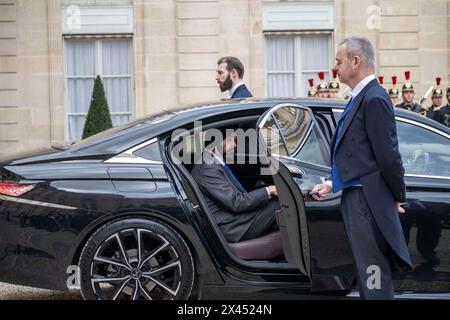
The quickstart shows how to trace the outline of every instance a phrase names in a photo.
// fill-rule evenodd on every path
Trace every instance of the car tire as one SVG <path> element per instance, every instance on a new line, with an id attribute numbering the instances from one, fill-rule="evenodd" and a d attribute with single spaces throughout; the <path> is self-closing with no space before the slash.
<path id="1" fill-rule="evenodd" d="M 91 300 L 131 300 L 144 299 L 151 300 L 188 299 L 192 290 L 194 279 L 194 265 L 192 256 L 188 246 L 180 234 L 171 227 L 159 221 L 135 217 L 110 221 L 93 233 L 86 243 L 81 253 L 79 262 L 80 272 L 80 282 L 83 298 Z"/>

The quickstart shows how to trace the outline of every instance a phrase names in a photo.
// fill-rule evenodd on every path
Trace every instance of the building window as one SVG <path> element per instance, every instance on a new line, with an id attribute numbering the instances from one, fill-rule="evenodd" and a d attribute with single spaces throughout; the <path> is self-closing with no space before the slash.
<path id="1" fill-rule="evenodd" d="M 97 75 L 101 75 L 113 125 L 113 127 L 131 120 L 133 100 L 132 93 L 132 42 L 130 38 L 105 39 L 77 39 L 65 38 L 65 72 L 67 116 L 67 136 L 69 140 L 76 140 L 81 138 L 90 102 L 95 79 Z"/>
<path id="2" fill-rule="evenodd" d="M 318 82 L 318 72 L 324 71 L 326 80 L 330 79 L 331 62 L 331 34 L 294 34 L 292 35 L 266 35 L 266 42 L 267 95 L 270 97 L 283 97 L 306 96 L 309 86 L 307 79 L 312 77 L 315 81 L 316 86 Z"/>

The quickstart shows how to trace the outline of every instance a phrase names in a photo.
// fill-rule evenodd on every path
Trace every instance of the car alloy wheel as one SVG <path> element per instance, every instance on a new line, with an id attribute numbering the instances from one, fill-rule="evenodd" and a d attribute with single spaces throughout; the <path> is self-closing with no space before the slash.
<path id="1" fill-rule="evenodd" d="M 148 300 L 187 299 L 191 291 L 194 278 L 193 260 L 188 247 L 180 235 L 174 230 L 168 226 L 156 221 L 141 219 L 126 219 L 110 223 L 98 230 L 87 242 L 80 259 L 82 294 L 87 299 L 114 300 L 135 300 L 144 299 Z"/>

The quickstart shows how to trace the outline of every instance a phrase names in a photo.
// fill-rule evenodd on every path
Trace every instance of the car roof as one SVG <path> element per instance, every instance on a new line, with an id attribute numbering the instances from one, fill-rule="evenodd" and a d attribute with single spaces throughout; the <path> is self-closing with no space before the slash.
<path id="1" fill-rule="evenodd" d="M 105 155 L 114 155 L 131 148 L 151 138 L 184 126 L 191 126 L 194 121 L 207 118 L 211 119 L 223 117 L 225 114 L 229 117 L 261 114 L 261 112 L 279 104 L 290 103 L 309 107 L 313 110 L 334 109 L 343 109 L 348 101 L 319 98 L 248 98 L 246 99 L 231 99 L 199 103 L 191 105 L 165 109 L 160 112 L 145 116 L 118 127 L 113 128 L 75 144 L 68 150 L 54 154 L 33 157 L 27 161 L 39 161 L 52 158 L 75 158 L 81 156 L 99 158 Z M 407 118 L 421 122 L 450 134 L 450 129 L 436 122 L 426 118 L 416 113 L 401 109 L 395 107 L 395 115 Z"/>
<path id="2" fill-rule="evenodd" d="M 113 154 L 134 146 L 142 141 L 142 137 L 146 137 L 150 138 L 186 125 L 192 124 L 195 120 L 218 117 L 223 117 L 226 113 L 230 118 L 235 114 L 240 116 L 260 114 L 263 111 L 281 103 L 290 103 L 302 105 L 314 108 L 319 107 L 332 108 L 330 107 L 344 108 L 346 101 L 318 99 L 314 98 L 272 98 L 264 99 L 253 98 L 249 99 L 238 99 L 207 102 L 186 106 L 182 106 L 175 108 L 166 109 L 156 114 L 149 115 L 123 126 L 123 131 L 121 127 L 110 129 L 110 134 L 107 132 L 102 133 L 102 139 L 88 138 L 86 144 L 82 141 L 74 145 L 71 151 L 85 153 L 88 149 L 97 148 L 99 153 L 106 154 Z"/>
<path id="3" fill-rule="evenodd" d="M 144 117 L 140 123 L 144 125 L 128 128 L 125 139 L 119 138 L 124 132 L 104 138 L 106 140 L 110 139 L 115 140 L 111 145 L 115 148 L 106 147 L 104 153 L 116 153 L 118 149 L 124 150 L 128 147 L 132 147 L 141 141 L 143 136 L 153 137 L 172 130 L 187 124 L 191 124 L 196 120 L 208 118 L 219 117 L 228 114 L 231 118 L 234 114 L 245 115 L 248 111 L 248 114 L 255 114 L 263 109 L 268 109 L 276 105 L 284 103 L 289 103 L 301 105 L 312 108 L 312 110 L 321 109 L 343 109 L 348 101 L 342 99 L 340 100 L 317 98 L 247 98 L 245 99 L 230 99 L 200 103 L 168 109 L 160 113 L 167 118 L 162 121 L 152 121 L 154 114 L 148 117 L 149 121 Z M 448 128 L 432 120 L 413 112 L 398 108 L 395 108 L 395 115 L 407 118 L 421 122 L 445 132 L 450 133 Z"/>

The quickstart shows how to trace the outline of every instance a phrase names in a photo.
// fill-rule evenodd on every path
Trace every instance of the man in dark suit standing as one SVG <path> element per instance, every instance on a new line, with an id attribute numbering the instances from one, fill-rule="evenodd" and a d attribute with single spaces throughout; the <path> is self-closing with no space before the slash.
<path id="1" fill-rule="evenodd" d="M 228 158 L 225 154 L 234 152 L 236 145 L 236 136 L 234 133 L 225 137 L 222 143 L 222 152 L 217 147 L 212 150 L 206 150 L 203 158 L 209 158 L 209 161 L 204 161 L 200 164 L 196 164 L 193 168 L 191 173 L 198 185 L 204 196 L 209 209 L 227 241 L 231 243 L 257 238 L 278 229 L 275 217 L 275 212 L 279 207 L 279 203 L 276 198 L 277 194 L 277 190 L 273 185 L 247 192 L 243 187 L 224 160 Z"/>
<path id="2" fill-rule="evenodd" d="M 244 75 L 244 66 L 238 58 L 230 56 L 220 58 L 217 64 L 218 66 L 216 72 L 216 80 L 222 92 L 229 91 L 228 99 L 243 98 L 252 97 L 251 93 L 243 82 L 242 80 Z"/>
<path id="3" fill-rule="evenodd" d="M 341 205 L 344 223 L 352 251 L 360 296 L 364 299 L 394 299 L 391 271 L 411 270 L 411 262 L 398 215 L 406 213 L 401 205 L 405 200 L 404 170 L 398 145 L 394 112 L 389 96 L 375 78 L 375 55 L 373 45 L 364 37 L 349 37 L 340 43 L 336 56 L 336 69 L 340 80 L 351 88 L 351 99 L 341 116 L 331 143 L 332 161 L 332 180 L 315 186 L 312 190 L 319 192 L 312 196 L 317 200 L 323 200 L 324 195 L 342 190 Z"/>

